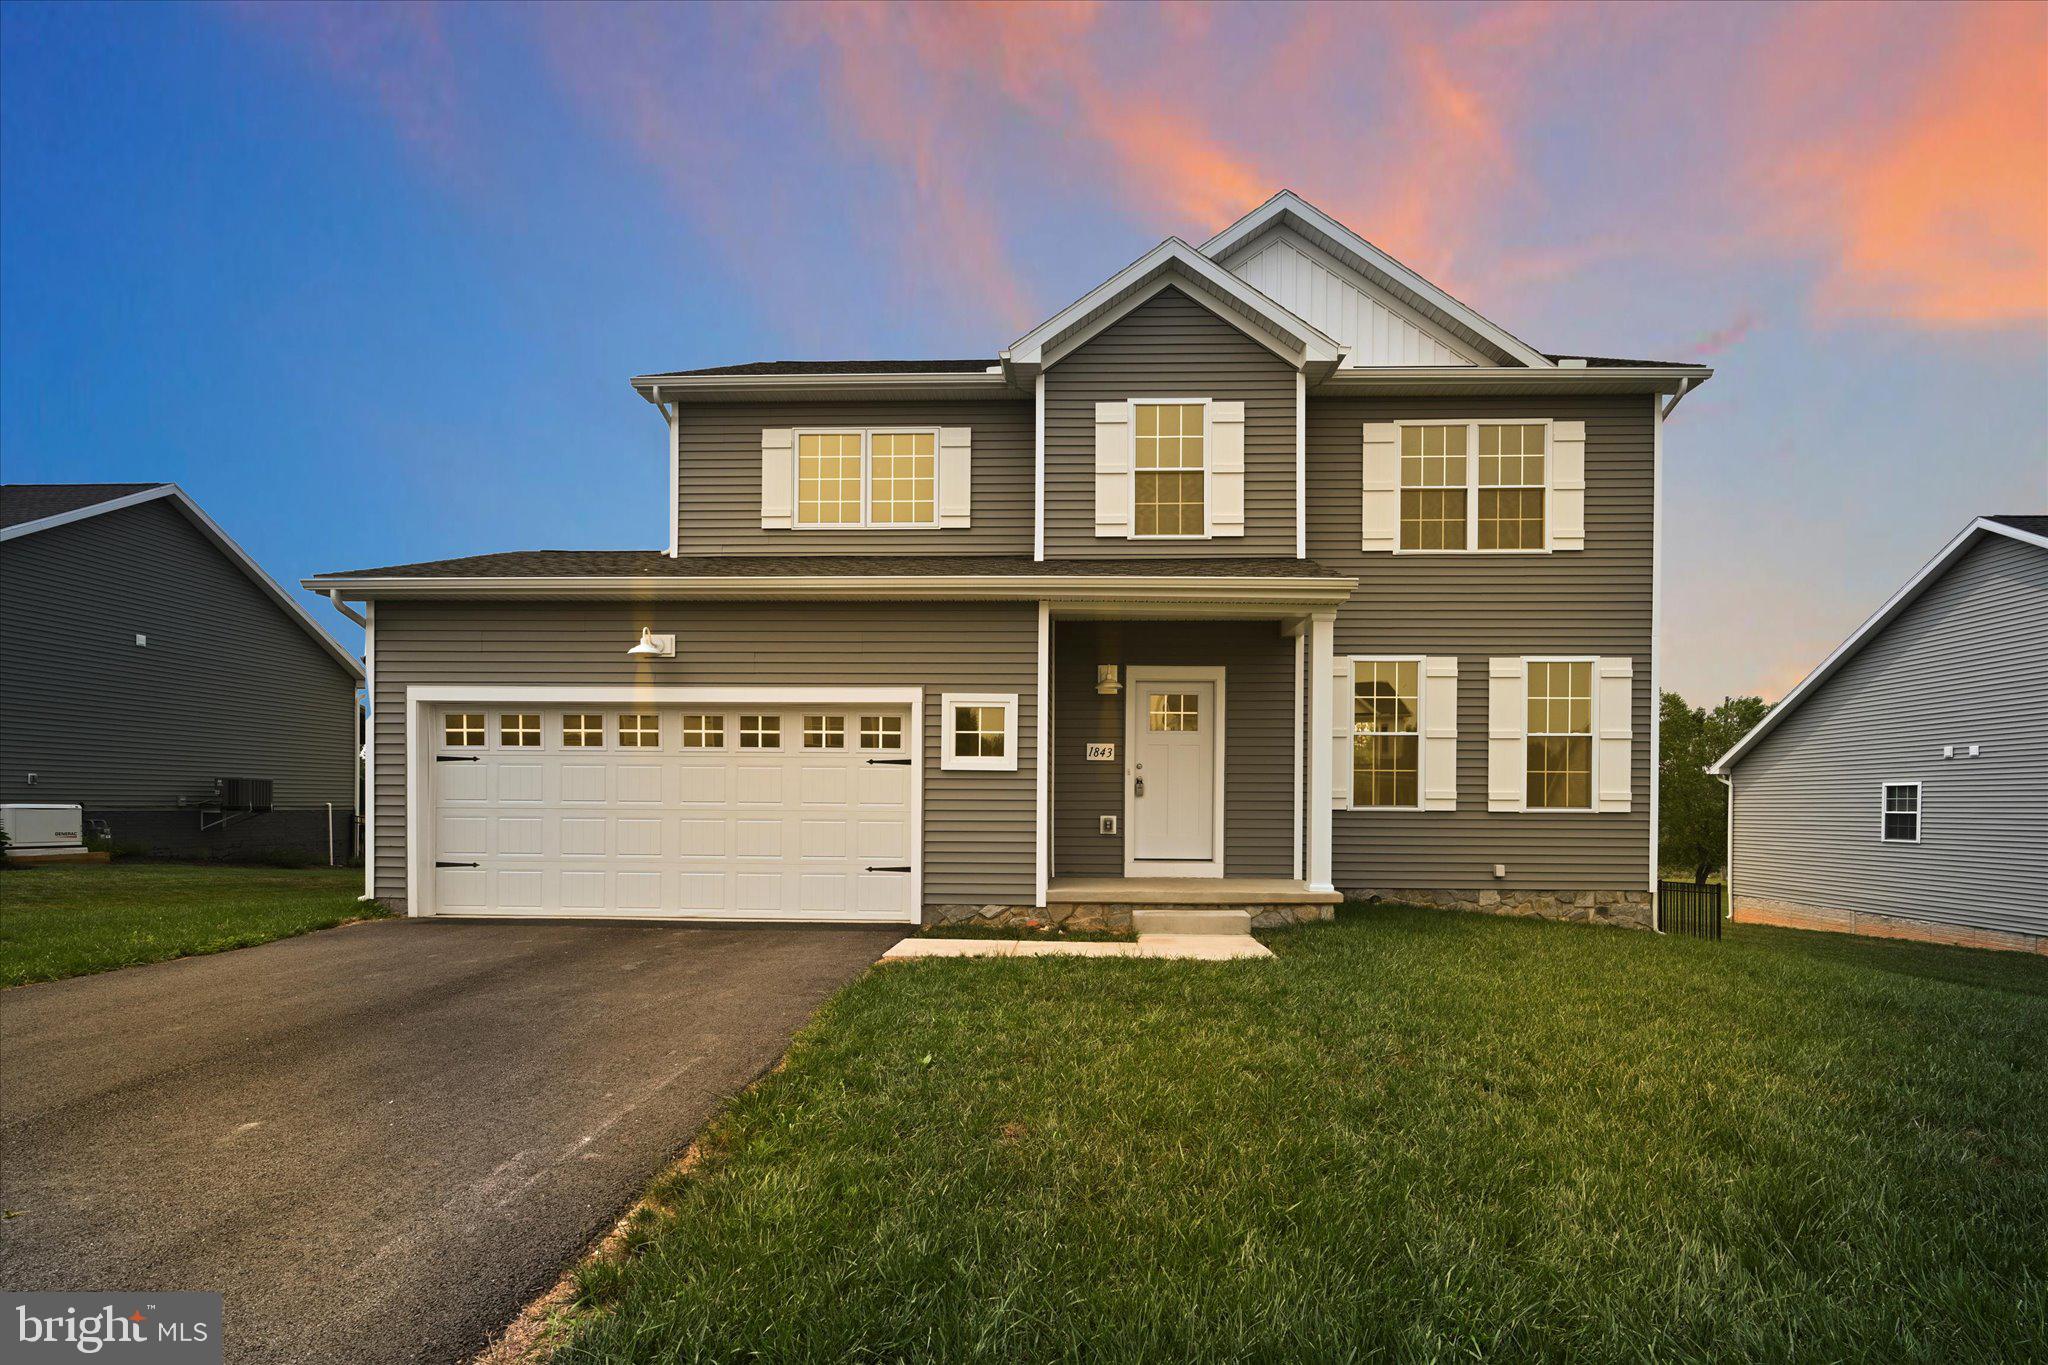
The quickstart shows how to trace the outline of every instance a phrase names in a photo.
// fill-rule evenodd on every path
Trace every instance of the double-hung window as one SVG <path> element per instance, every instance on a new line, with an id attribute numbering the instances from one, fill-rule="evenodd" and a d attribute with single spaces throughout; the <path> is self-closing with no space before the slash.
<path id="1" fill-rule="evenodd" d="M 1353 661 L 1352 800 L 1353 807 L 1418 809 L 1421 732 L 1419 720 L 1419 659 L 1359 659 Z"/>
<path id="2" fill-rule="evenodd" d="M 1406 551 L 1539 551 L 1547 549 L 1546 496 L 1550 425 L 1546 422 L 1403 423 L 1400 429 L 1400 549 Z"/>
<path id="3" fill-rule="evenodd" d="M 1527 665 L 1526 809 L 1590 810 L 1593 806 L 1593 662 L 1589 660 L 1530 660 Z"/>
<path id="4" fill-rule="evenodd" d="M 1921 785 L 1918 781 L 1883 783 L 1881 837 L 1883 842 L 1920 842 Z"/>
<path id="5" fill-rule="evenodd" d="M 906 430 L 808 430 L 795 433 L 795 525 L 804 528 L 925 527 L 937 525 L 938 433 L 936 429 Z"/>
<path id="6" fill-rule="evenodd" d="M 1200 537 L 1207 534 L 1207 460 L 1206 403 L 1139 401 L 1133 403 L 1135 423 L 1133 473 L 1133 534 L 1138 537 Z"/>

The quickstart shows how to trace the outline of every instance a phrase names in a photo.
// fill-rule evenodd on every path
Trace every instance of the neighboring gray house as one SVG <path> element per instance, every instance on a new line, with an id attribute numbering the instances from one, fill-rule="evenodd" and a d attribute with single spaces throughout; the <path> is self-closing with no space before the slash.
<path id="1" fill-rule="evenodd" d="M 2048 516 L 1994 516 L 1975 520 L 1819 666 L 1711 770 L 1730 781 L 1730 885 L 1735 919 L 2048 953 Z"/>
<path id="2" fill-rule="evenodd" d="M 321 860 L 349 861 L 354 837 L 360 666 L 174 484 L 0 485 L 0 580 L 5 586 L 5 622 L 0 627 L 0 801 L 76 803 L 111 830 L 117 845 L 164 856 L 229 858 L 286 854 Z M 270 782 L 270 810 L 256 811 L 251 794 L 218 786 L 223 778 Z"/>
<path id="3" fill-rule="evenodd" d="M 1198 248 L 1170 238 L 992 357 L 969 360 L 756 363 L 635 378 L 667 425 L 668 549 L 508 553 L 322 575 L 305 586 L 366 607 L 373 714 L 370 891 L 410 913 L 889 921 L 1067 916 L 1074 908 L 1203 901 L 1246 905 L 1269 921 L 1325 914 L 1337 892 L 1647 924 L 1654 876 L 1657 515 L 1661 421 L 1711 370 L 1694 365 L 1547 355 L 1524 343 L 1288 192 Z"/>

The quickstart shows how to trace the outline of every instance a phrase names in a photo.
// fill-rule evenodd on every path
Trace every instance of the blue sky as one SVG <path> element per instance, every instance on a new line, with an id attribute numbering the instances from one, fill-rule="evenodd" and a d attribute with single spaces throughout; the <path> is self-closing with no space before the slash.
<path id="1" fill-rule="evenodd" d="M 1292 186 L 1544 349 L 1708 360 L 1721 371 L 1667 429 L 1666 681 L 1700 700 L 1749 689 L 1777 696 L 1974 513 L 2048 509 L 2048 8 L 1716 9 L 1678 15 L 1560 6 L 1095 9 L 210 7 L 9 4 L 0 14 L 0 461 L 7 481 L 178 480 L 277 577 L 513 547 L 651 547 L 665 542 L 664 430 L 624 382 L 633 373 L 777 357 L 987 355 L 1170 232 L 1198 241 L 1282 184 Z"/>

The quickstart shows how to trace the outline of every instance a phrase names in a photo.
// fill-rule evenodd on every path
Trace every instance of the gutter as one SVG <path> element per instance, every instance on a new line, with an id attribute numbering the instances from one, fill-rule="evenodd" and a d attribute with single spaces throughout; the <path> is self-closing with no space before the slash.
<path id="1" fill-rule="evenodd" d="M 1084 598 L 1098 600 L 1175 600 L 1194 604 L 1283 602 L 1298 607 L 1342 604 L 1355 591 L 1358 580 L 1348 577 L 1323 578 L 1263 576 L 1201 577 L 1186 575 L 991 575 L 789 576 L 748 575 L 744 576 L 634 576 L 309 578 L 303 585 L 336 601 L 399 598 L 589 599 L 606 598 L 733 600 L 1030 600 Z"/>
<path id="2" fill-rule="evenodd" d="M 719 397 L 729 394 L 774 393 L 795 389 L 828 389 L 855 395 L 908 387 L 956 391 L 965 396 L 1017 393 L 1017 387 L 999 371 L 859 374 L 769 374 L 701 376 L 639 376 L 630 381 L 644 399 L 659 406 L 658 392 L 675 401 L 686 401 L 689 396 Z"/>
<path id="3" fill-rule="evenodd" d="M 1639 390 L 1683 394 L 1708 380 L 1715 373 L 1710 367 L 1583 366 L 1540 369 L 1508 366 L 1419 366 L 1411 367 L 1380 367 L 1336 372 L 1313 391 L 1326 396 L 1408 387 L 1451 388 L 1505 384 L 1525 386 L 1531 390 L 1606 388 L 1621 391 Z"/>

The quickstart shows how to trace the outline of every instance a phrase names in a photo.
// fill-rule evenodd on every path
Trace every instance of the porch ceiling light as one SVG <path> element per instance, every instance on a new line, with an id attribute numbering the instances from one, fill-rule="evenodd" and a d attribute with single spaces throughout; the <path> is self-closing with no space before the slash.
<path id="1" fill-rule="evenodd" d="M 652 633 L 650 627 L 644 627 L 639 641 L 625 652 L 629 657 L 642 658 L 673 658 L 675 653 L 674 635 L 670 634 L 657 636 Z"/>
<path id="2" fill-rule="evenodd" d="M 1096 671 L 1097 679 L 1095 690 L 1098 695 L 1115 696 L 1121 691 L 1117 664 L 1103 664 L 1098 666 Z"/>

